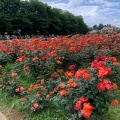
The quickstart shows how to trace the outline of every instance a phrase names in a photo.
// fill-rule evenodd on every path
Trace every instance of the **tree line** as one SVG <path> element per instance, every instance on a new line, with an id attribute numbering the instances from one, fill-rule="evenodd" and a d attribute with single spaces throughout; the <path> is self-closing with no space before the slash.
<path id="1" fill-rule="evenodd" d="M 71 13 L 70 12 L 61 10 L 62 9 L 53 8 L 37 0 L 22 1 L 20 0 L 0 0 L 0 34 L 5 34 L 3 33 L 7 32 L 10 34 L 14 34 L 19 30 L 22 36 L 23 35 L 29 35 L 33 34 L 35 35 L 39 34 L 44 35 L 52 34 L 57 35 L 61 35 L 74 34 L 79 33 L 84 34 L 88 32 L 88 27 L 84 21 L 82 16 L 76 16 Z"/>
<path id="2" fill-rule="evenodd" d="M 109 27 L 109 28 L 113 26 L 110 24 L 105 25 L 101 23 L 98 25 L 97 24 L 93 25 L 93 29 L 96 30 L 100 30 L 104 28 L 105 27 Z"/>

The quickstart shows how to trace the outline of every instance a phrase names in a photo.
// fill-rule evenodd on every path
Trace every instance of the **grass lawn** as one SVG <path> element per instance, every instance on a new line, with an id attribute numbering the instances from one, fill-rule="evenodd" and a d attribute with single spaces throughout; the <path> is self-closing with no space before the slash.
<path id="1" fill-rule="evenodd" d="M 108 115 L 111 120 L 120 120 L 120 104 L 117 106 L 110 106 L 109 110 L 107 114 L 107 117 Z M 116 93 L 117 98 L 120 102 L 120 91 L 119 89 Z"/>

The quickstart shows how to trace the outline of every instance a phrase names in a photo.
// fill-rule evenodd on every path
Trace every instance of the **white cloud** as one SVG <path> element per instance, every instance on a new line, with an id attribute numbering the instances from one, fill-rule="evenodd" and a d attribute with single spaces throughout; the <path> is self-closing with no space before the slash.
<path id="1" fill-rule="evenodd" d="M 101 4 L 105 7 L 111 7 L 120 6 L 120 2 L 111 2 L 107 0 L 89 0 L 89 3 L 94 4 Z"/>
<path id="2" fill-rule="evenodd" d="M 114 19 L 113 22 L 114 25 L 119 26 L 120 26 L 120 20 L 118 19 Z"/>
<path id="3" fill-rule="evenodd" d="M 62 1 L 60 0 L 38 0 L 44 3 L 49 3 L 47 4 L 51 3 L 54 3 Z"/>
<path id="4" fill-rule="evenodd" d="M 68 4 L 64 3 L 52 3 L 48 5 L 50 5 L 50 6 L 62 9 L 62 10 L 66 10 L 74 14 L 75 15 L 82 15 L 83 17 L 87 16 L 87 17 L 91 16 L 89 17 L 98 16 L 99 6 L 75 6 L 75 3 L 74 6 L 70 6 L 69 2 Z"/>
<path id="5" fill-rule="evenodd" d="M 120 14 L 120 10 L 116 9 L 117 8 L 113 8 L 107 7 L 109 8 L 105 8 L 101 9 L 101 12 L 100 10 L 101 14 L 107 15 L 111 16 L 109 15 L 115 15 Z"/>
<path id="6" fill-rule="evenodd" d="M 62 9 L 63 10 L 68 10 L 69 6 L 67 4 L 63 3 L 52 3 L 48 5 L 50 5 L 50 6 Z"/>
<path id="7" fill-rule="evenodd" d="M 107 1 L 105 0 L 89 0 L 89 3 L 94 3 L 99 4 L 103 4 Z"/>
<path id="8" fill-rule="evenodd" d="M 53 7 L 59 8 L 63 10 L 66 10 L 74 14 L 75 15 L 82 15 L 84 19 L 84 20 L 89 26 L 93 26 L 92 25 L 101 23 L 106 24 L 111 24 L 115 25 L 115 24 L 120 26 L 120 16 L 119 18 L 120 14 L 120 9 L 118 9 L 118 6 L 120 6 L 120 2 L 111 2 L 111 0 L 87 0 L 89 1 L 83 0 L 69 0 L 65 1 L 61 0 L 39 0 L 41 1 L 48 4 L 49 5 Z M 114 22 L 116 18 L 118 20 L 119 20 L 118 22 Z"/>
<path id="9" fill-rule="evenodd" d="M 119 22 L 120 24 L 120 20 L 116 19 L 113 20 L 114 23 Z"/>
<path id="10" fill-rule="evenodd" d="M 92 7 L 92 8 L 88 13 L 88 15 L 94 17 L 94 16 L 98 16 L 99 7 L 97 6 L 96 6 Z"/>
<path id="11" fill-rule="evenodd" d="M 68 5 L 70 7 L 74 7 L 78 6 L 86 0 L 69 0 Z"/>

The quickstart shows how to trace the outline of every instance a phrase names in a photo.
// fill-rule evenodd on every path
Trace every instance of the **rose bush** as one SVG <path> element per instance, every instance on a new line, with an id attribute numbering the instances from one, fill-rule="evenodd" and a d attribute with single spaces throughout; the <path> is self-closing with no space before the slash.
<path id="1" fill-rule="evenodd" d="M 57 108 L 59 106 L 62 111 L 64 107 L 64 109 L 70 118 L 74 119 L 78 119 L 82 120 L 88 118 L 91 120 L 96 119 L 104 119 L 104 113 L 108 111 L 109 106 L 112 101 L 116 99 L 114 92 L 118 87 L 116 83 L 113 83 L 111 79 L 108 79 L 108 76 L 112 75 L 112 68 L 110 68 L 106 67 L 105 63 L 97 62 L 99 64 L 94 67 L 96 68 L 93 67 L 94 61 L 91 63 L 91 67 L 83 69 L 78 69 L 75 74 L 75 75 L 69 78 L 69 76 L 67 82 L 62 83 L 62 87 L 61 88 L 61 84 L 57 85 L 58 88 L 57 93 L 53 98 L 50 98 L 56 103 L 60 102 L 57 104 Z M 101 66 L 102 68 L 104 65 L 104 69 L 101 70 Z M 56 92 L 56 88 L 55 87 L 54 92 Z"/>
<path id="2" fill-rule="evenodd" d="M 120 77 L 120 64 L 115 56 L 120 54 L 119 46 L 120 46 L 119 40 L 120 36 L 116 35 L 116 41 L 112 41 L 112 37 L 109 37 L 105 35 L 96 35 L 98 34 L 90 35 L 86 35 L 81 37 L 77 34 L 70 38 L 66 36 L 59 38 L 50 38 L 46 41 L 42 41 L 42 38 L 36 38 L 29 40 L 22 40 L 15 39 L 11 41 L 6 40 L 0 42 L 0 57 L 2 58 L 0 70 L 1 77 L 0 80 L 0 87 L 4 95 L 14 96 L 18 95 L 22 104 L 24 108 L 31 111 L 32 113 L 41 111 L 47 108 L 57 108 L 57 111 L 64 110 L 67 116 L 71 119 L 77 119 L 82 120 L 87 119 L 91 120 L 95 119 L 99 119 L 103 120 L 105 112 L 107 112 L 110 104 L 114 105 L 118 105 L 118 101 L 115 96 L 114 92 L 120 85 L 119 81 Z"/>

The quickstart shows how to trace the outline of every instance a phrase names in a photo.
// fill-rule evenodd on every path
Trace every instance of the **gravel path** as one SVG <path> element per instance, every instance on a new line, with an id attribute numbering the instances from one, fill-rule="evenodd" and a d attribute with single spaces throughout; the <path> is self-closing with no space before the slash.
<path id="1" fill-rule="evenodd" d="M 0 120 L 9 120 L 2 114 L 4 113 L 0 112 Z"/>

